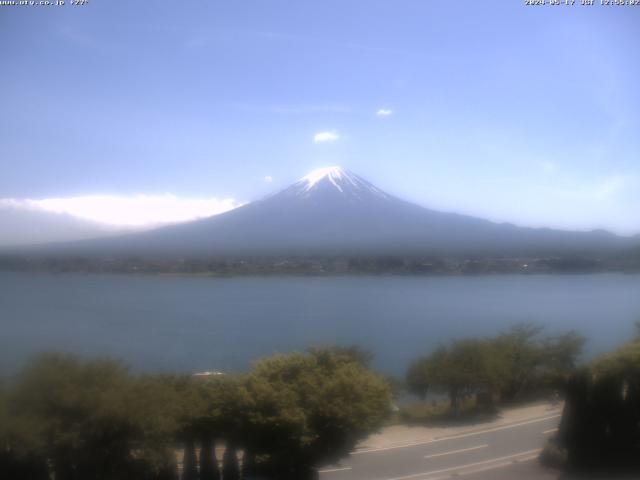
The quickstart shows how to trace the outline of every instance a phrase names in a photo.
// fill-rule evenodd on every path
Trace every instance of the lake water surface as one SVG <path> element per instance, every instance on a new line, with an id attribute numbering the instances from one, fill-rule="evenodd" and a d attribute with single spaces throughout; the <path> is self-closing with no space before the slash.
<path id="1" fill-rule="evenodd" d="M 532 321 L 545 325 L 550 333 L 574 328 L 589 338 L 588 350 L 591 355 L 614 347 L 632 336 L 634 321 L 640 319 L 640 275 L 514 275 L 463 277 L 419 277 L 397 276 L 359 277 L 302 277 L 194 278 L 160 276 L 0 273 L 0 374 L 12 374 L 35 352 L 54 350 L 120 358 L 137 370 L 197 371 L 204 370 L 238 371 L 246 368 L 256 357 L 328 343 L 357 344 L 375 353 L 375 367 L 386 373 L 402 374 L 410 361 L 444 341 L 465 336 L 491 335 L 517 322 Z"/>

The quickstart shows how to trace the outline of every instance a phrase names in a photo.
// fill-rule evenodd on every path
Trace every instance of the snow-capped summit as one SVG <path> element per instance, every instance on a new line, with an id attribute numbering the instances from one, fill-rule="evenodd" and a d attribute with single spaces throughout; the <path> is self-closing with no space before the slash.
<path id="1" fill-rule="evenodd" d="M 343 177 L 349 178 L 349 172 L 345 171 L 342 167 L 336 166 L 332 166 L 315 169 L 300 179 L 301 182 L 306 182 L 309 189 L 313 187 L 317 183 L 325 178 L 326 178 L 338 188 L 340 188 L 337 182 L 341 181 Z"/>
<path id="2" fill-rule="evenodd" d="M 346 197 L 363 200 L 368 196 L 373 195 L 379 198 L 388 198 L 387 194 L 362 178 L 348 170 L 338 166 L 331 166 L 315 169 L 307 174 L 282 193 L 286 195 L 291 194 L 301 197 L 309 197 L 316 193 L 339 193 Z"/>
<path id="3" fill-rule="evenodd" d="M 304 183 L 307 191 L 311 189 L 321 181 L 328 181 L 336 188 L 341 191 L 344 191 L 342 186 L 346 183 L 356 186 L 359 180 L 357 176 L 346 170 L 338 166 L 333 166 L 329 167 L 319 168 L 312 171 L 300 179 L 298 183 Z"/>

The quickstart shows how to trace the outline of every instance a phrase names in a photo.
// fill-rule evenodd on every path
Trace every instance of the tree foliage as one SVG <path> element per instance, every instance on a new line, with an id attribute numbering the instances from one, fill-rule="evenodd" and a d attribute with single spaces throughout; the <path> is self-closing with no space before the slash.
<path id="1" fill-rule="evenodd" d="M 497 352 L 504 364 L 504 369 L 505 376 L 502 383 L 501 395 L 504 400 L 512 400 L 516 398 L 524 391 L 533 386 L 537 375 L 545 361 L 545 352 L 540 342 L 539 337 L 543 327 L 527 323 L 513 326 L 512 328 L 498 336 L 495 340 L 495 345 Z"/>
<path id="2" fill-rule="evenodd" d="M 470 394 L 485 393 L 488 398 L 499 397 L 505 401 L 512 401 L 527 392 L 540 391 L 553 380 L 559 377 L 568 375 L 575 367 L 585 340 L 575 332 L 568 332 L 560 335 L 545 337 L 541 336 L 542 328 L 532 324 L 519 324 L 494 338 L 482 339 L 462 339 L 440 346 L 428 355 L 418 359 L 411 364 L 406 374 L 406 383 L 410 391 L 423 398 L 430 391 L 441 392 L 449 395 L 452 409 L 457 413 L 461 397 Z"/>
<path id="3" fill-rule="evenodd" d="M 417 361 L 408 370 L 408 382 L 413 391 L 423 396 L 429 388 L 448 394 L 454 413 L 458 413 L 460 401 L 462 396 L 485 390 L 491 392 L 499 386 L 503 374 L 500 370 L 503 366 L 496 356 L 492 345 L 489 341 L 478 339 L 467 339 L 453 342 L 448 345 L 442 345 L 429 355 Z"/>
<path id="4" fill-rule="evenodd" d="M 8 426 L 10 438 L 9 448 L 15 457 L 33 456 L 45 459 L 52 465 L 57 479 L 64 480 L 87 478 L 105 479 L 132 478 L 138 473 L 140 463 L 133 455 L 129 447 L 133 441 L 140 438 L 141 431 L 138 424 L 132 422 L 128 402 L 128 394 L 131 382 L 126 368 L 117 362 L 102 360 L 82 362 L 72 357 L 59 355 L 45 355 L 34 361 L 26 370 L 11 394 L 9 411 L 12 419 Z"/>
<path id="5" fill-rule="evenodd" d="M 567 450 L 569 466 L 573 468 L 600 472 L 605 471 L 610 474 L 618 470 L 630 470 L 633 474 L 632 478 L 636 478 L 640 472 L 640 340 L 637 338 L 614 352 L 601 357 L 571 377 L 559 432 L 559 444 Z"/>
<path id="6" fill-rule="evenodd" d="M 241 478 L 236 451 L 252 452 L 247 460 L 261 457 L 264 468 L 278 478 L 304 478 L 310 476 L 318 462 L 337 458 L 348 452 L 358 440 L 380 426 L 389 412 L 390 398 L 386 383 L 365 367 L 367 357 L 360 350 L 324 347 L 302 354 L 279 355 L 259 361 L 248 374 L 199 378 L 187 375 L 132 375 L 120 362 L 109 360 L 81 360 L 72 356 L 50 354 L 34 359 L 13 385 L 0 389 L 0 478 L 43 480 L 54 474 L 57 480 L 173 480 L 177 478 L 176 451 L 184 451 L 183 478 L 215 480 L 221 476 L 212 452 L 216 440 L 226 447 L 223 465 L 224 478 Z"/>
<path id="7" fill-rule="evenodd" d="M 332 348 L 317 348 L 306 354 L 279 355 L 258 362 L 244 383 L 251 400 L 249 429 L 254 440 L 252 450 L 258 453 L 270 450 L 274 462 L 294 478 L 303 478 L 301 471 L 324 461 L 334 461 L 349 452 L 361 438 L 380 427 L 390 411 L 390 392 L 385 381 L 365 368 L 360 361 L 354 360 L 353 356 Z"/>

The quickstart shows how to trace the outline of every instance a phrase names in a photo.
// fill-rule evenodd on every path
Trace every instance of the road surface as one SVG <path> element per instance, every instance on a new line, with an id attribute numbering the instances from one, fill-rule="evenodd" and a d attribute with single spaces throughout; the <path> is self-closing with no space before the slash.
<path id="1" fill-rule="evenodd" d="M 357 450 L 338 465 L 328 466 L 320 470 L 320 480 L 442 480 L 452 478 L 464 478 L 470 480 L 495 480 L 516 478 L 520 480 L 554 480 L 558 475 L 538 465 L 537 457 L 545 441 L 556 429 L 561 415 L 557 412 L 550 412 L 545 415 L 508 424 L 496 425 L 489 424 L 484 428 L 402 445 L 395 445 Z"/>

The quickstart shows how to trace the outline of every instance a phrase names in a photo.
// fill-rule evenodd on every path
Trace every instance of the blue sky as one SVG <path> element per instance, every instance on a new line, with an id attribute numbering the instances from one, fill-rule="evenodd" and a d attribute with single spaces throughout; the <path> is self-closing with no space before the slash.
<path id="1" fill-rule="evenodd" d="M 93 0 L 83 7 L 0 7 L 0 68 L 4 80 L 0 95 L 0 199 L 44 199 L 94 196 L 125 197 L 166 195 L 182 199 L 231 199 L 244 203 L 284 186 L 317 167 L 339 164 L 369 179 L 383 189 L 426 206 L 527 225 L 585 229 L 603 227 L 622 233 L 640 233 L 640 7 L 525 7 L 522 2 L 342 1 L 157 1 Z"/>

